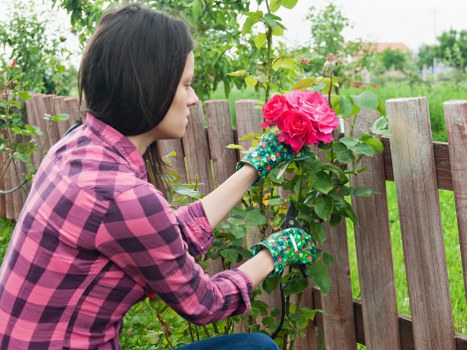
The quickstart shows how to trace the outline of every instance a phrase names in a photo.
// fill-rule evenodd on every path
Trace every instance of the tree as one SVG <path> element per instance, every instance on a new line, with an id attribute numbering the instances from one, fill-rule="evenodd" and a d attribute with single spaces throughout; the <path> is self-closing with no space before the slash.
<path id="1" fill-rule="evenodd" d="M 407 54 L 399 50 L 385 49 L 378 55 L 384 69 L 387 70 L 394 70 L 405 71 L 407 66 L 408 60 Z"/>
<path id="2" fill-rule="evenodd" d="M 215 90 L 220 82 L 224 82 L 225 94 L 229 94 L 232 84 L 239 83 L 228 78 L 227 74 L 243 66 L 242 62 L 248 62 L 248 50 L 243 49 L 244 44 L 240 40 L 240 33 L 237 18 L 242 12 L 248 11 L 250 1 L 242 0 L 221 1 L 215 0 L 144 0 L 143 3 L 147 6 L 158 10 L 162 10 L 176 16 L 181 17 L 191 24 L 195 31 L 196 45 L 194 52 L 196 61 L 195 75 L 203 78 L 194 81 L 194 86 L 200 98 L 205 100 Z M 74 30 L 78 34 L 83 45 L 92 34 L 102 13 L 108 6 L 116 4 L 118 0 L 83 0 L 79 1 L 59 0 L 53 0 L 54 4 L 66 9 L 70 15 L 71 24 Z M 235 58 L 231 55 L 235 51 Z"/>
<path id="3" fill-rule="evenodd" d="M 64 48 L 62 42 L 66 39 L 58 34 L 50 36 L 46 34 L 46 28 L 47 22 L 39 17 L 41 14 L 36 13 L 31 3 L 23 1 L 16 2 L 8 20 L 0 23 L 0 39 L 3 63 L 15 61 L 18 67 L 20 67 L 22 72 L 21 80 L 23 89 L 29 91 L 48 93 L 68 94 L 75 75 L 73 70 L 66 69 L 60 62 L 60 58 L 70 53 Z"/>

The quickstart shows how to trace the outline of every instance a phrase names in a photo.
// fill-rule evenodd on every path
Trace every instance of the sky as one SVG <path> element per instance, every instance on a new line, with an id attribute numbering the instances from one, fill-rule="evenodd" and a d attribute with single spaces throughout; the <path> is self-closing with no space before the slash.
<path id="1" fill-rule="evenodd" d="M 343 15 L 349 19 L 352 27 L 345 30 L 343 34 L 346 40 L 361 38 L 365 40 L 379 42 L 401 42 L 405 44 L 415 52 L 423 44 L 435 44 L 436 36 L 451 28 L 458 30 L 467 30 L 467 0 L 330 0 L 340 8 Z M 294 9 L 290 10 L 281 8 L 276 14 L 283 18 L 283 23 L 287 29 L 285 33 L 286 41 L 292 45 L 297 44 L 304 44 L 310 40 L 310 24 L 305 18 L 311 5 L 322 9 L 326 0 L 299 0 Z M 6 20 L 8 5 L 14 3 L 15 0 L 0 0 L 0 20 Z M 52 23 L 58 21 L 65 21 L 64 26 L 69 26 L 67 17 L 64 13 L 50 20 L 52 27 L 60 27 L 60 23 Z M 77 46 L 77 38 L 69 38 L 70 45 Z M 251 0 L 251 9 L 255 10 L 256 1 Z M 38 4 L 42 3 L 42 0 L 31 0 Z"/>
<path id="2" fill-rule="evenodd" d="M 467 0 L 333 0 L 332 2 L 340 7 L 343 15 L 348 18 L 353 27 L 344 31 L 344 37 L 348 40 L 359 38 L 371 41 L 384 42 L 402 42 L 415 51 L 423 44 L 434 44 L 437 36 L 451 28 L 458 30 L 467 30 Z M 322 8 L 325 2 L 321 0 L 300 0 L 293 10 L 283 9 L 279 10 L 279 14 L 288 30 L 286 35 L 289 42 L 302 44 L 309 40 L 310 24 L 306 22 L 305 17 L 309 7 L 313 5 Z"/>

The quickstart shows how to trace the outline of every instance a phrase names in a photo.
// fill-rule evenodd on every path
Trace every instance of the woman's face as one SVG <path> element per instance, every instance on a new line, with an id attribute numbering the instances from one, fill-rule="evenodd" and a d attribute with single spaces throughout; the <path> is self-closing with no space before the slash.
<path id="1" fill-rule="evenodd" d="M 185 134 L 185 130 L 188 123 L 188 119 L 190 112 L 189 107 L 197 104 L 199 100 L 191 85 L 194 73 L 194 57 L 193 52 L 190 52 L 187 57 L 183 73 L 171 105 L 167 113 L 163 119 L 153 130 L 153 136 L 157 139 L 171 139 L 180 138 Z"/>

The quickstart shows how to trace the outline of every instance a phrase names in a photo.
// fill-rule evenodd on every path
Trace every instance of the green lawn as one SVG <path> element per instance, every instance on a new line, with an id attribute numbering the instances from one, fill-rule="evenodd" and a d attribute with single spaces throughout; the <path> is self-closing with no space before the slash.
<path id="1" fill-rule="evenodd" d="M 440 200 L 446 256 L 447 262 L 454 322 L 456 331 L 465 334 L 467 333 L 467 308 L 465 292 L 463 281 L 462 266 L 460 252 L 460 247 L 456 216 L 455 211 L 454 195 L 452 191 L 439 190 Z M 410 307 L 403 251 L 395 186 L 394 182 L 387 181 L 387 190 L 393 261 L 398 311 L 401 314 L 410 315 Z M 352 224 L 348 223 L 348 237 L 352 287 L 354 298 L 360 298 L 360 288 L 359 283 L 355 243 Z"/>

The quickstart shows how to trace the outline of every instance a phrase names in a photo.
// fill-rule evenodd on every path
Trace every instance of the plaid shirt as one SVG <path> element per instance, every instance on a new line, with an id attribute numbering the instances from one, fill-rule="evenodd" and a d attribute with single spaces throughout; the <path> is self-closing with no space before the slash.
<path id="1" fill-rule="evenodd" d="M 78 128 L 51 148 L 36 174 L 30 194 L 16 226 L 8 251 L 0 271 L 0 349 L 120 349 L 118 339 L 122 326 L 122 318 L 131 306 L 153 293 L 162 299 L 187 320 L 201 325 L 248 311 L 252 290 L 251 279 L 239 270 L 224 271 L 209 278 L 192 257 L 207 251 L 214 237 L 200 201 L 174 212 L 160 192 L 148 183 L 143 159 L 131 142 L 108 125 L 89 115 L 86 124 Z"/>

